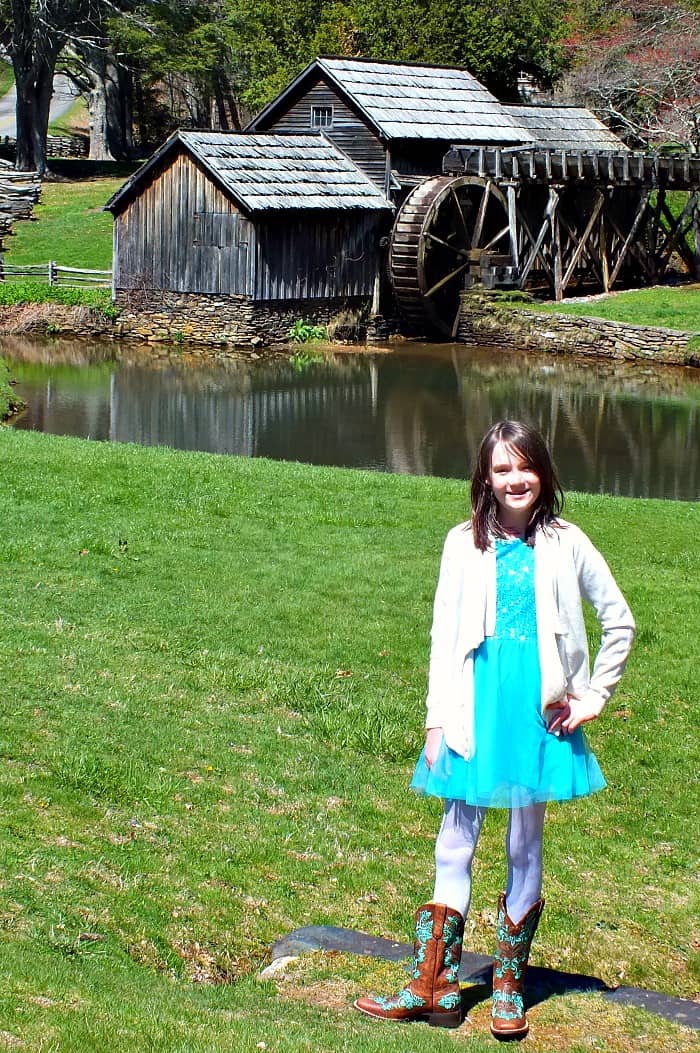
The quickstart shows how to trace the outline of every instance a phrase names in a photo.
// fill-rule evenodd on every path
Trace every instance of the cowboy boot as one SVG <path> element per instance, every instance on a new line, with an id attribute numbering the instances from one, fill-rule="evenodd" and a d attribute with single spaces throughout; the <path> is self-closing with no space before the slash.
<path id="1" fill-rule="evenodd" d="M 419 908 L 416 913 L 414 952 L 411 982 L 394 997 L 364 996 L 353 1004 L 362 1013 L 379 1019 L 403 1021 L 423 1021 L 433 1026 L 458 1027 L 462 1022 L 461 994 L 457 977 L 461 960 L 464 920 L 460 913 L 442 904 L 430 903 Z"/>
<path id="2" fill-rule="evenodd" d="M 493 970 L 493 993 L 491 1031 L 497 1039 L 517 1039 L 525 1037 L 529 1028 L 524 1007 L 523 990 L 531 945 L 544 905 L 544 900 L 537 901 L 528 911 L 518 924 L 514 924 L 508 915 L 504 893 L 499 897 L 497 925 L 497 947 Z"/>

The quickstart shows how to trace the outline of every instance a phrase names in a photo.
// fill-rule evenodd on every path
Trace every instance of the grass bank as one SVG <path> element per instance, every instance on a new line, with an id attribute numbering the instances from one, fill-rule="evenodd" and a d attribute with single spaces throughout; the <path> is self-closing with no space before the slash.
<path id="1" fill-rule="evenodd" d="M 700 286 L 674 288 L 658 287 L 614 293 L 608 296 L 578 302 L 564 301 L 559 303 L 545 302 L 537 304 L 537 310 L 573 315 L 597 317 L 634 325 L 643 325 L 680 330 L 700 334 Z"/>
<path id="2" fill-rule="evenodd" d="M 347 1008 L 357 993 L 402 982 L 400 968 L 332 954 L 305 957 L 277 982 L 255 980 L 274 940 L 306 923 L 346 926 L 405 939 L 415 905 L 429 895 L 438 806 L 411 798 L 406 786 L 421 740 L 428 626 L 440 548 L 446 529 L 463 516 L 467 492 L 459 482 L 365 473 L 62 439 L 2 429 L 0 435 L 4 575 L 2 653 L 4 703 L 0 710 L 0 922 L 1 928 L 0 1045 L 43 1050 L 300 1051 L 487 1051 L 488 1004 L 480 1001 L 458 1034 L 378 1026 Z M 697 683 L 700 607 L 697 539 L 700 505 L 576 496 L 568 512 L 602 546 L 638 616 L 639 640 L 623 687 L 590 735 L 610 785 L 593 799 L 551 809 L 546 847 L 546 909 L 534 953 L 535 962 L 693 997 L 699 985 L 696 874 L 698 784 Z M 531 1051 L 697 1050 L 696 1036 L 641 1011 L 608 1005 L 593 995 L 567 995 L 533 1009 Z M 495 896 L 502 883 L 503 815 L 488 816 L 477 866 L 467 946 L 486 953 L 492 949 Z"/>
<path id="3" fill-rule="evenodd" d="M 4 421 L 24 407 L 25 404 L 21 397 L 17 395 L 14 389 L 8 367 L 4 361 L 0 360 L 0 422 Z"/>
<path id="4" fill-rule="evenodd" d="M 112 215 L 103 211 L 103 206 L 124 180 L 120 178 L 99 178 L 91 180 L 74 182 L 44 182 L 42 186 L 41 201 L 34 209 L 34 221 L 17 223 L 14 228 L 15 236 L 9 241 L 6 256 L 7 262 L 14 265 L 47 263 L 51 259 L 63 266 L 93 269 L 110 269 L 112 265 Z"/>

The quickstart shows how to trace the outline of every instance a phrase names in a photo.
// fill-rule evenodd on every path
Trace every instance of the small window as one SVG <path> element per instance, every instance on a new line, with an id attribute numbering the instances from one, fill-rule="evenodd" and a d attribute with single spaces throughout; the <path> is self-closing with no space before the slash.
<path id="1" fill-rule="evenodd" d="M 333 106 L 314 106 L 311 107 L 311 127 L 316 128 L 327 128 L 332 126 L 333 122 Z"/>

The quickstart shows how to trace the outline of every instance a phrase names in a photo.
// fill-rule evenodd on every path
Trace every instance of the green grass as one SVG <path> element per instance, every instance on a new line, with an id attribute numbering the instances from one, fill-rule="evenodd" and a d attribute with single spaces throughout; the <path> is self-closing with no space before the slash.
<path id="1" fill-rule="evenodd" d="M 11 89 L 14 84 L 14 72 L 13 70 L 12 63 L 0 58 L 0 95 L 4 95 Z"/>
<path id="2" fill-rule="evenodd" d="M 59 118 L 48 125 L 48 135 L 63 136 L 72 136 L 78 134 L 84 134 L 89 125 L 88 108 L 87 102 L 83 96 L 78 96 L 70 108 Z"/>
<path id="3" fill-rule="evenodd" d="M 537 309 L 551 312 L 596 317 L 632 324 L 653 326 L 700 333 L 700 286 L 680 288 L 654 288 L 614 293 L 607 297 L 583 302 L 539 303 Z"/>
<path id="4" fill-rule="evenodd" d="M 399 967 L 338 955 L 311 954 L 276 982 L 255 980 L 275 940 L 303 924 L 331 924 L 407 939 L 413 908 L 430 894 L 438 804 L 413 800 L 406 786 L 421 743 L 428 626 L 440 548 L 446 529 L 463 516 L 467 491 L 462 483 L 85 442 L 1 429 L 0 433 L 3 589 L 1 661 L 5 694 L 0 711 L 0 1044 L 35 1051 L 156 1050 L 168 1053 L 269 1050 L 410 1051 L 489 1050 L 487 1004 L 480 1000 L 459 1033 L 377 1025 L 347 1008 L 364 989 L 391 989 L 403 977 Z M 546 847 L 546 906 L 533 961 L 692 997 L 698 990 L 696 870 L 698 790 L 697 682 L 699 606 L 698 505 L 576 496 L 568 511 L 605 551 L 638 617 L 639 639 L 621 690 L 589 734 L 610 784 L 605 794 L 550 810 Z M 641 1011 L 608 1005 L 594 995 L 568 995 L 534 1007 L 529 1050 L 691 1051 L 694 1036 Z M 503 880 L 503 814 L 488 818 L 479 850 L 467 947 L 487 953 L 493 946 L 492 911 Z"/>
<path id="5" fill-rule="evenodd" d="M 5 420 L 20 409 L 24 407 L 24 401 L 17 394 L 12 386 L 10 372 L 5 362 L 0 359 L 0 422 Z"/>
<path id="6" fill-rule="evenodd" d="M 106 313 L 113 312 L 113 307 L 110 289 L 84 289 L 50 285 L 35 281 L 22 280 L 24 281 L 11 281 L 0 284 L 0 306 L 23 305 L 33 303 L 55 303 L 71 306 L 85 305 L 95 307 Z"/>
<path id="7" fill-rule="evenodd" d="M 34 208 L 34 221 L 15 224 L 15 237 L 8 239 L 6 257 L 9 264 L 42 264 L 54 259 L 59 265 L 98 269 L 110 269 L 112 265 L 112 215 L 101 210 L 112 194 L 124 181 L 120 178 L 101 178 L 82 182 L 45 182 L 42 187 L 41 202 Z"/>

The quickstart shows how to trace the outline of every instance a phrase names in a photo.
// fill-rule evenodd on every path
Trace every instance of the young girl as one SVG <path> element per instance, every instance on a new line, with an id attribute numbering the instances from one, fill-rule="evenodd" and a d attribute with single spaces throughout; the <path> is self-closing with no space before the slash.
<path id="1" fill-rule="evenodd" d="M 603 558 L 582 531 L 559 517 L 564 499 L 547 447 L 537 431 L 520 422 L 504 421 L 493 426 L 482 441 L 471 485 L 472 519 L 450 531 L 445 543 L 434 605 L 427 703 L 426 740 L 413 777 L 412 789 L 444 799 L 444 813 L 436 844 L 436 877 L 432 901 L 417 910 L 412 980 L 396 997 L 361 997 L 354 1005 L 365 1014 L 382 1019 L 423 1020 L 436 1026 L 456 1027 L 463 1021 L 458 974 L 464 925 L 470 902 L 472 861 L 487 806 L 510 809 L 506 840 L 507 884 L 498 904 L 491 1029 L 496 1038 L 522 1038 L 528 1031 L 523 998 L 523 983 L 532 941 L 542 910 L 542 842 L 546 803 L 585 796 L 606 786 L 600 768 L 583 735 L 582 724 L 597 718 L 620 678 L 635 635 L 632 615 Z M 601 644 L 590 672 L 581 598 L 592 604 L 602 628 Z"/>

